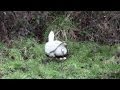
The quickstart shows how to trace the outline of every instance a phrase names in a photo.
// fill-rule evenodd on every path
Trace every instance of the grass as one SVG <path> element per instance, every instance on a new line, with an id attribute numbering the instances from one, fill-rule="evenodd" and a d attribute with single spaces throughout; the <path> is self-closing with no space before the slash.
<path id="1" fill-rule="evenodd" d="M 50 60 L 46 61 L 48 58 L 45 56 L 44 51 L 44 44 L 40 44 L 38 43 L 33 39 L 29 39 L 31 38 L 27 39 L 15 40 L 12 48 L 7 48 L 4 44 L 0 43 L 0 78 L 3 79 L 91 79 L 116 78 L 120 78 L 120 65 L 116 63 L 114 56 L 115 50 L 116 52 L 117 45 L 112 46 L 104 45 L 100 45 L 96 43 L 92 42 L 68 42 L 69 53 L 70 53 L 69 57 L 64 61 L 58 62 L 55 60 Z"/>

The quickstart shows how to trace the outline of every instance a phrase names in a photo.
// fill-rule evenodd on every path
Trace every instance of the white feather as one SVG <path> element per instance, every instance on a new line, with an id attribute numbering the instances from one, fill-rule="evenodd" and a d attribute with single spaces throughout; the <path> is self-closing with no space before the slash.
<path id="1" fill-rule="evenodd" d="M 62 42 L 58 40 L 54 40 L 54 32 L 52 31 L 49 34 L 48 36 L 48 42 L 45 44 L 45 53 L 51 57 L 55 57 L 55 55 L 60 56 L 67 54 L 67 50 L 64 43 L 63 44 L 61 44 Z M 53 50 L 54 52 L 52 52 Z M 61 45 L 60 44 L 61 44 Z M 60 46 L 59 45 L 60 45 Z M 58 47 L 59 46 L 59 47 Z M 56 49 L 56 50 L 55 50 Z M 55 51 L 54 50 L 55 50 Z"/>
<path id="2" fill-rule="evenodd" d="M 54 41 L 54 32 L 52 30 L 49 34 L 48 39 L 49 42 Z"/>
<path id="3" fill-rule="evenodd" d="M 65 46 L 63 44 L 61 45 L 56 49 L 55 54 L 57 56 L 62 56 L 66 54 L 67 54 L 67 50 Z"/>

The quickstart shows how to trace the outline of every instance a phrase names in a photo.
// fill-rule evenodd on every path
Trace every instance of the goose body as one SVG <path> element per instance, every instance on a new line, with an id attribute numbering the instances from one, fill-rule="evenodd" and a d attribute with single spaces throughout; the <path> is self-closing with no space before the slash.
<path id="1" fill-rule="evenodd" d="M 65 46 L 66 46 L 66 44 L 58 40 L 54 40 L 54 33 L 52 30 L 49 34 L 48 39 L 48 41 L 45 45 L 45 53 L 50 57 L 54 57 L 65 56 L 67 54 L 67 50 Z"/>

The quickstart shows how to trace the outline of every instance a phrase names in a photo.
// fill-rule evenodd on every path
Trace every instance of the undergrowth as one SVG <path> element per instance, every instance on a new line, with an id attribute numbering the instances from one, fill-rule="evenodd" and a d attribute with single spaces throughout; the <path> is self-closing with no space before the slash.
<path id="1" fill-rule="evenodd" d="M 7 48 L 4 44 L 0 43 L 0 78 L 5 79 L 82 79 L 101 78 L 99 79 L 106 78 L 120 78 L 120 74 L 119 76 L 120 70 L 120 66 L 117 62 L 116 64 L 116 60 L 114 56 L 115 50 L 116 52 L 117 45 L 111 46 L 106 45 L 102 45 L 92 42 L 72 42 L 70 41 L 66 43 L 68 43 L 69 55 L 66 61 L 59 61 L 59 62 L 53 59 L 52 60 L 46 57 L 44 53 L 44 44 L 39 44 L 38 42 L 31 38 L 30 38 L 28 39 L 15 40 L 11 48 Z"/>

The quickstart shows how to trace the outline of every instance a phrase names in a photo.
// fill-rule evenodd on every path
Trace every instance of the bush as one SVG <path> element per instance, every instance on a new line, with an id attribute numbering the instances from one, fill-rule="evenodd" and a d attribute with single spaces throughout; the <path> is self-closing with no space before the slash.
<path id="1" fill-rule="evenodd" d="M 119 37 L 120 31 L 120 12 L 118 11 L 0 11 L 0 41 L 7 43 L 8 47 L 10 45 L 13 39 L 13 38 L 24 37 L 34 37 L 38 40 L 36 41 L 42 42 L 46 40 L 45 38 L 48 33 L 50 30 L 54 30 L 56 33 L 61 32 L 58 34 L 58 38 L 60 38 L 60 37 L 65 40 L 67 39 L 71 39 L 79 41 L 86 41 L 86 40 L 109 44 L 119 43 L 120 41 L 120 35 Z"/>
<path id="2" fill-rule="evenodd" d="M 118 11 L 76 11 L 72 13 L 71 17 L 72 17 L 74 22 L 76 22 L 77 26 L 77 28 L 78 30 L 74 32 L 78 32 L 76 34 L 78 40 L 82 41 L 86 40 L 95 41 L 97 42 L 110 44 L 119 43 L 120 41 L 120 26 L 119 28 L 120 24 L 120 12 Z"/>

